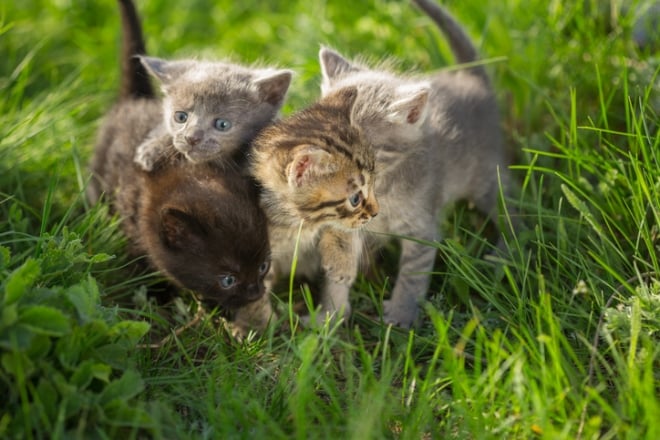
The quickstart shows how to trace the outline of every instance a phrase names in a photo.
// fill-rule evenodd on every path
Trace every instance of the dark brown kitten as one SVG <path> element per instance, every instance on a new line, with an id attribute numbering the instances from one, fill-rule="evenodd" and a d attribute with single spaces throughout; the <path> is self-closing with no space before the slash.
<path id="1" fill-rule="evenodd" d="M 154 96 L 142 66 L 133 59 L 131 51 L 144 48 L 136 13 L 132 1 L 119 1 L 124 31 L 123 77 L 120 100 L 108 114 L 99 131 L 97 143 L 91 166 L 94 176 L 89 189 L 89 198 L 96 202 L 103 193 L 110 202 L 113 210 L 121 216 L 123 229 L 130 241 L 129 252 L 135 256 L 145 255 L 153 268 L 159 270 L 175 285 L 193 290 L 207 303 L 232 308 L 243 306 L 263 296 L 265 292 L 263 280 L 271 264 L 266 217 L 258 204 L 258 193 L 252 181 L 240 172 L 238 163 L 220 168 L 212 164 L 191 164 L 182 157 L 171 161 L 169 165 L 148 173 L 134 163 L 136 148 L 148 135 L 152 127 L 161 121 L 161 103 Z"/>

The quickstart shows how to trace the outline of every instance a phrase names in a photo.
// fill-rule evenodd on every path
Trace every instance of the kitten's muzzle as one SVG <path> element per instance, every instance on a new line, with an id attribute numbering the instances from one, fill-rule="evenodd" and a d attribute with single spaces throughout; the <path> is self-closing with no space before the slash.
<path id="1" fill-rule="evenodd" d="M 244 296 L 247 302 L 252 302 L 262 297 L 263 295 L 263 291 L 258 284 L 249 284 L 245 290 L 245 294 Z"/>
<path id="2" fill-rule="evenodd" d="M 364 208 L 366 212 L 367 213 L 363 214 L 369 220 L 377 216 L 379 212 L 379 205 L 375 198 L 371 198 L 373 199 L 366 203 Z"/>
<path id="3" fill-rule="evenodd" d="M 193 147 L 200 143 L 203 137 L 196 135 L 188 136 L 187 134 L 185 137 L 186 142 L 192 147 Z"/>

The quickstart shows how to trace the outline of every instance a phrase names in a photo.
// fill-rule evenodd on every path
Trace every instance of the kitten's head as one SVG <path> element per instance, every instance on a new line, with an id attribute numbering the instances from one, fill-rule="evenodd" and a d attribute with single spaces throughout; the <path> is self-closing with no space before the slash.
<path id="1" fill-rule="evenodd" d="M 266 218 L 259 206 L 257 192 L 253 184 L 238 172 L 226 169 L 220 172 L 216 169 L 195 165 L 187 169 L 180 167 L 171 167 L 167 170 L 147 176 L 147 199 L 141 221 L 141 229 L 145 242 L 145 247 L 155 267 L 180 286 L 194 291 L 205 304 L 236 309 L 265 295 L 264 278 L 270 267 L 270 252 Z"/>
<path id="2" fill-rule="evenodd" d="M 246 144 L 266 125 L 276 116 L 284 101 L 293 73 L 287 70 L 249 68 L 230 63 L 187 60 L 168 61 L 150 57 L 141 57 L 142 62 L 150 73 L 160 82 L 164 95 L 164 117 L 166 126 L 173 138 L 173 145 L 192 162 L 197 163 L 230 157 Z"/>
<path id="3" fill-rule="evenodd" d="M 331 49 L 322 48 L 319 54 L 322 76 L 321 91 L 324 96 L 344 87 L 356 87 L 359 91 L 359 96 L 355 104 L 354 115 L 355 123 L 361 127 L 369 141 L 376 145 L 394 145 L 402 143 L 407 144 L 420 138 L 423 134 L 428 114 L 428 100 L 431 87 L 428 81 L 406 79 L 389 73 L 384 67 L 380 69 L 371 69 L 359 63 L 350 61 Z"/>
<path id="4" fill-rule="evenodd" d="M 374 154 L 372 149 L 352 122 L 352 112 L 358 91 L 352 87 L 330 94 L 311 106 L 266 128 L 254 141 L 252 167 L 255 176 L 265 190 L 264 200 L 267 206 L 272 205 L 273 211 L 284 210 L 287 214 L 304 219 L 314 224 L 330 223 L 345 229 L 355 229 L 363 226 L 377 215 L 379 207 L 374 191 Z"/>

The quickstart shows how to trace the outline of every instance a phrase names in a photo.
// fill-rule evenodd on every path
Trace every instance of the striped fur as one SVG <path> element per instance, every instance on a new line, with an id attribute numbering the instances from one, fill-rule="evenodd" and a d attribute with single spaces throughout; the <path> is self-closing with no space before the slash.
<path id="1" fill-rule="evenodd" d="M 272 264 L 269 278 L 271 283 L 280 275 L 290 270 L 301 221 L 302 229 L 298 247 L 299 256 L 298 263 L 299 273 L 312 276 L 322 269 L 325 276 L 322 295 L 322 311 L 329 313 L 349 311 L 348 292 L 356 276 L 362 245 L 359 230 L 378 214 L 379 206 L 373 191 L 375 180 L 375 160 L 372 149 L 364 140 L 360 130 L 352 124 L 352 109 L 358 93 L 353 87 L 331 94 L 309 107 L 266 128 L 254 141 L 251 156 L 251 171 L 262 188 L 261 201 L 269 219 L 272 251 Z"/>

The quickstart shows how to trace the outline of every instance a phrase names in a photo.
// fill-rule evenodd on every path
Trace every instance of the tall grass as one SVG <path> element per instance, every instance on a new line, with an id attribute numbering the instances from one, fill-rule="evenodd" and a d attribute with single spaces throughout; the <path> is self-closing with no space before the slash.
<path id="1" fill-rule="evenodd" d="M 0 300 L 0 421 L 1 438 L 114 438 L 119 436 L 169 438 L 660 438 L 658 394 L 660 390 L 660 286 L 659 281 L 660 197 L 659 76 L 657 55 L 636 49 L 630 37 L 638 6 L 635 2 L 625 11 L 604 2 L 515 1 L 446 3 L 473 36 L 489 64 L 500 105 L 519 193 L 503 203 L 515 207 L 524 229 L 507 237 L 506 251 L 492 254 L 491 225 L 461 203 L 441 225 L 446 239 L 437 245 L 438 259 L 421 326 L 410 332 L 383 326 L 376 313 L 396 274 L 396 248 L 386 250 L 369 275 L 358 280 L 353 292 L 354 315 L 347 326 L 329 324 L 315 331 L 302 329 L 291 315 L 264 335 L 236 342 L 218 323 L 219 317 L 209 312 L 189 327 L 196 306 L 185 296 L 168 311 L 148 301 L 143 292 L 157 277 L 130 271 L 118 222 L 103 205 L 89 206 L 84 197 L 95 131 L 117 88 L 119 28 L 115 2 L 27 0 L 0 5 Z M 176 3 L 138 0 L 150 54 L 166 57 L 199 56 L 278 64 L 298 71 L 284 113 L 300 108 L 319 96 L 318 48 L 323 43 L 350 55 L 397 59 L 401 69 L 433 70 L 451 65 L 451 53 L 430 22 L 404 1 L 335 2 L 194 0 Z M 301 298 L 298 284 L 282 291 L 280 310 L 288 311 L 287 297 Z"/>

